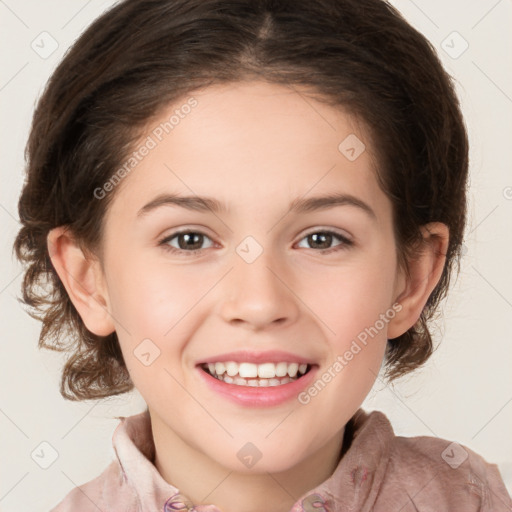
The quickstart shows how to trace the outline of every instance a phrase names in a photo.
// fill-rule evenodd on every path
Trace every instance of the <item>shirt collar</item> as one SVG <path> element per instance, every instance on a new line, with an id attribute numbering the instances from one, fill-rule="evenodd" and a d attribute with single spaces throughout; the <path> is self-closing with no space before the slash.
<path id="1" fill-rule="evenodd" d="M 325 510 L 336 512 L 356 511 L 361 509 L 370 510 L 376 498 L 383 481 L 389 459 L 390 442 L 394 435 L 391 425 L 385 415 L 377 411 L 369 413 L 359 409 L 351 420 L 353 432 L 349 448 L 341 459 L 332 475 L 322 483 L 299 498 L 289 512 L 297 512 Z M 149 411 L 145 411 L 136 415 L 122 418 L 113 435 L 113 445 L 124 483 L 130 487 L 137 497 L 144 510 L 162 510 L 166 511 L 192 509 L 196 512 L 220 512 L 218 508 L 212 505 L 199 505 L 194 508 L 192 503 L 175 487 L 164 480 L 154 465 L 155 453 Z"/>

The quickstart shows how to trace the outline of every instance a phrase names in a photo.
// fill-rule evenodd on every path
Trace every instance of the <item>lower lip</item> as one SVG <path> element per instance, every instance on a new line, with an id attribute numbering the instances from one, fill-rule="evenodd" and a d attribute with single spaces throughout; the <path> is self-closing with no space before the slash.
<path id="1" fill-rule="evenodd" d="M 261 387 L 243 386 L 226 383 L 212 376 L 200 367 L 196 367 L 201 377 L 211 390 L 240 405 L 251 407 L 269 407 L 279 405 L 293 399 L 298 399 L 298 395 L 308 387 L 312 381 L 317 370 L 317 366 L 313 366 L 305 375 L 291 382 L 276 386 Z"/>

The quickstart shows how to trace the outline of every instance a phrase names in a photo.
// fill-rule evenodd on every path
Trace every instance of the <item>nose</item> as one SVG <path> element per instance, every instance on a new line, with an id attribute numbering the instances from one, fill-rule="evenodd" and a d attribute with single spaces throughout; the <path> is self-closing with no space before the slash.
<path id="1" fill-rule="evenodd" d="M 225 321 L 234 324 L 244 324 L 252 330 L 263 330 L 272 326 L 281 326 L 292 323 L 297 319 L 299 312 L 299 301 L 293 290 L 293 280 L 284 265 L 279 265 L 271 250 L 265 250 L 254 262 L 248 263 L 236 255 L 234 268 L 226 277 L 222 290 L 221 315 Z"/>

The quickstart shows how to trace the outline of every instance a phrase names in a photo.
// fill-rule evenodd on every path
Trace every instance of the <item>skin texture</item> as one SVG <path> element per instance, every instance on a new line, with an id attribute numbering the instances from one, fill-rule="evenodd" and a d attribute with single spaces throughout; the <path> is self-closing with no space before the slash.
<path id="1" fill-rule="evenodd" d="M 256 81 L 211 87 L 193 93 L 198 105 L 176 125 L 118 186 L 106 217 L 101 258 L 83 254 L 65 227 L 53 229 L 48 238 L 52 261 L 87 327 L 97 334 L 117 332 L 125 360 L 134 384 L 148 404 L 156 449 L 155 465 L 163 477 L 196 503 L 214 503 L 225 512 L 287 511 L 302 494 L 327 479 L 337 465 L 345 425 L 367 396 L 381 367 L 387 339 L 397 337 L 414 324 L 441 274 L 449 236 L 446 226 L 435 222 L 425 227 L 425 247 L 422 256 L 411 262 L 411 278 L 407 280 L 397 263 L 391 203 L 379 187 L 373 170 L 372 144 L 362 125 L 343 111 L 318 102 L 300 90 Z M 353 359 L 306 405 L 295 398 L 277 406 L 256 409 L 236 404 L 211 391 L 199 377 L 198 361 L 242 348 L 255 351 L 284 350 L 316 362 L 320 376 L 349 348 L 353 340 L 399 302 L 401 308 Z M 198 212 L 166 204 L 138 216 L 140 209 L 163 192 L 213 197 L 228 206 L 226 212 Z M 335 192 L 353 195 L 371 207 L 374 217 L 355 205 L 345 205 L 303 213 L 290 213 L 291 201 Z M 205 234 L 199 254 L 171 253 L 159 241 L 183 228 Z M 133 353 L 143 339 L 149 339 L 160 349 L 160 356 L 146 367 Z M 349 135 L 354 133 L 367 149 L 352 162 L 337 147 Z M 249 264 L 235 250 L 247 236 L 253 237 L 263 252 Z M 239 450 L 249 441 L 263 454 L 250 470 L 236 457 Z M 306 235 L 332 230 L 354 242 L 348 246 L 335 237 L 315 242 Z M 177 105 L 171 105 L 153 125 L 168 120 Z M 179 249 L 177 236 L 166 244 Z M 335 247 L 339 249 L 323 255 L 321 249 Z M 151 127 L 141 141 L 153 132 Z"/>

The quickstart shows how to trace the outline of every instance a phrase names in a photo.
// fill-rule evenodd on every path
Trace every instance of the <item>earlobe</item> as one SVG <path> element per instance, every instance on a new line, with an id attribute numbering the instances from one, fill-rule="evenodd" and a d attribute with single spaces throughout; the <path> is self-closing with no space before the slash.
<path id="1" fill-rule="evenodd" d="M 444 268 L 449 239 L 449 229 L 444 223 L 434 222 L 422 226 L 423 241 L 421 253 L 409 261 L 409 276 L 401 276 L 402 287 L 398 288 L 396 300 L 402 307 L 399 314 L 388 324 L 388 338 L 393 339 L 403 334 L 417 322 L 429 297 L 439 281 Z"/>
<path id="2" fill-rule="evenodd" d="M 66 226 L 60 226 L 50 231 L 47 238 L 47 246 L 52 263 L 62 282 L 72 302 L 88 330 L 97 335 L 105 336 L 116 330 L 109 311 L 108 297 L 104 283 L 104 277 L 98 260 L 85 255 L 70 231 Z"/>

